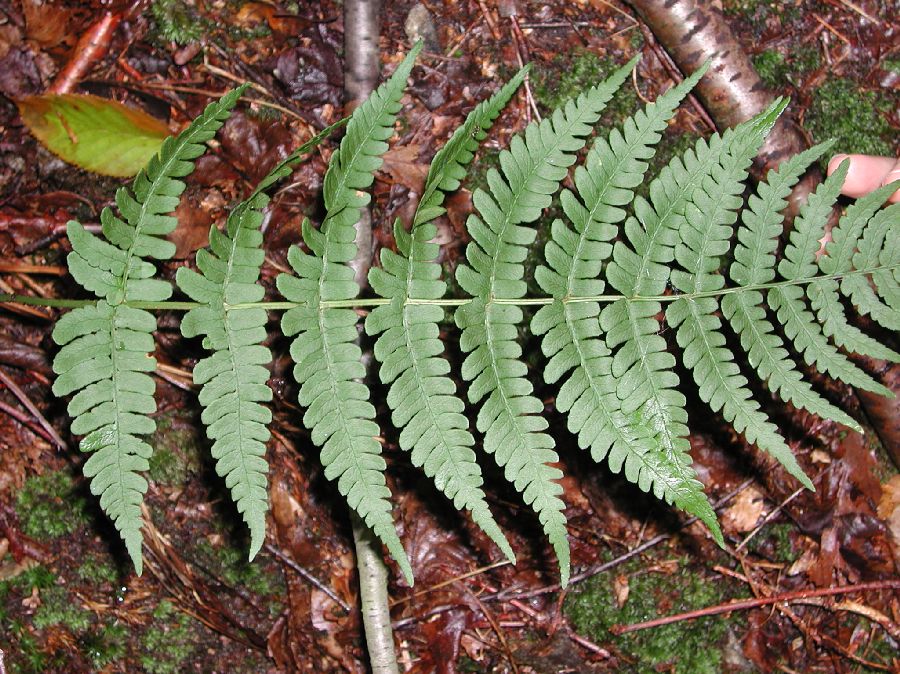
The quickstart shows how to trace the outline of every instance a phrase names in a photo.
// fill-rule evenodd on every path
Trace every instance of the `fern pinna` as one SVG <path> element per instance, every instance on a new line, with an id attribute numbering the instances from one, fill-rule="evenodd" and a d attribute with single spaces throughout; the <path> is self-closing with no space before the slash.
<path id="1" fill-rule="evenodd" d="M 115 196 L 121 219 L 106 207 L 100 215 L 104 240 L 70 220 L 67 233 L 73 249 L 68 258 L 69 269 L 76 281 L 99 297 L 95 304 L 72 311 L 57 321 L 52 338 L 62 346 L 52 365 L 58 376 L 52 389 L 58 397 L 78 391 L 67 408 L 73 418 L 72 432 L 83 435 L 80 450 L 93 453 L 84 466 L 84 474 L 91 479 L 91 492 L 99 496 L 102 509 L 112 518 L 140 575 L 142 567 L 140 505 L 148 483 L 137 471 L 147 471 L 152 448 L 139 437 L 155 432 L 155 423 L 148 415 L 156 411 L 154 382 L 147 373 L 156 369 L 153 334 L 157 327 L 154 315 L 129 303 L 166 301 L 173 291 L 168 282 L 152 278 L 157 268 L 144 258 L 170 259 L 176 250 L 174 244 L 161 238 L 176 229 L 177 219 L 172 216 L 185 185 L 181 179 L 193 171 L 193 163 L 222 124 L 244 89 L 240 87 L 210 105 L 181 135 L 166 140 L 156 157 L 135 178 L 132 189 L 120 188 Z"/>
<path id="2" fill-rule="evenodd" d="M 510 561 L 515 555 L 488 508 L 476 452 L 479 446 L 491 455 L 534 511 L 558 557 L 563 585 L 569 577 L 569 556 L 558 457 L 518 339 L 525 306 L 539 306 L 528 324 L 548 359 L 542 375 L 579 446 L 642 489 L 705 521 L 714 539 L 723 544 L 716 517 L 690 462 L 686 401 L 675 366 L 679 358 L 705 403 L 810 489 L 811 482 L 756 399 L 748 380 L 751 370 L 781 399 L 859 431 L 859 423 L 820 395 L 804 378 L 796 359 L 850 385 L 891 394 L 846 355 L 850 351 L 895 361 L 900 355 L 854 326 L 844 310 L 848 304 L 890 331 L 900 324 L 900 204 L 880 208 L 898 184 L 882 188 L 847 208 L 823 249 L 820 243 L 848 167 L 845 163 L 812 194 L 795 220 L 781 260 L 777 258 L 786 198 L 805 170 L 831 147 L 821 144 L 784 162 L 743 202 L 744 185 L 751 160 L 786 105 L 782 99 L 748 122 L 699 142 L 652 177 L 646 175 L 655 147 L 677 107 L 703 74 L 703 68 L 609 132 L 596 135 L 581 163 L 570 171 L 609 98 L 630 74 L 634 61 L 515 137 L 472 200 L 477 211 L 466 222 L 471 241 L 455 276 L 466 297 L 447 298 L 435 237 L 445 194 L 458 188 L 482 138 L 526 76 L 525 68 L 493 96 L 476 107 L 434 158 L 411 228 L 395 223 L 396 250 L 384 250 L 368 277 L 376 298 L 362 298 L 353 272 L 355 225 L 392 133 L 405 83 L 419 49 L 415 47 L 380 88 L 354 112 L 324 178 L 325 219 L 318 228 L 304 221 L 303 243 L 287 252 L 293 272 L 276 279 L 286 301 L 267 306 L 258 278 L 262 258 L 260 225 L 268 188 L 329 131 L 323 132 L 273 171 L 210 237 L 211 250 L 198 253 L 198 272 L 179 268 L 177 284 L 195 302 L 181 325 L 185 336 L 201 335 L 212 354 L 198 363 L 194 373 L 217 467 L 251 531 L 251 557 L 262 546 L 266 511 L 267 369 L 272 354 L 263 345 L 268 308 L 286 309 L 281 329 L 295 338 L 291 346 L 304 421 L 320 451 L 325 473 L 387 547 L 411 583 L 411 569 L 392 521 L 391 506 L 355 308 L 373 307 L 365 320 L 400 446 L 459 510 L 464 508 Z M 124 221 L 104 212 L 106 242 L 71 223 L 71 273 L 101 299 L 62 318 L 53 336 L 64 345 L 55 361 L 57 394 L 79 391 L 70 404 L 74 433 L 86 434 L 81 448 L 96 452 L 84 467 L 140 569 L 140 503 L 150 448 L 138 437 L 153 431 L 153 318 L 145 306 L 168 298 L 170 285 L 152 278 L 156 268 L 143 257 L 166 258 L 172 247 L 157 237 L 175 226 L 171 216 L 189 163 L 235 101 L 237 92 L 217 102 L 136 179 L 134 191 L 116 195 Z M 572 185 L 559 193 L 561 216 L 553 221 L 534 279 L 546 297 L 526 297 L 526 254 L 536 238 L 535 224 L 568 175 Z M 440 324 L 446 306 L 454 306 L 464 360 L 460 374 L 481 442 L 473 434 L 443 349 Z M 679 349 L 671 349 L 663 335 L 668 326 Z M 738 359 L 728 344 L 739 344 L 746 358 Z M 649 179 L 647 199 L 634 192 Z"/>

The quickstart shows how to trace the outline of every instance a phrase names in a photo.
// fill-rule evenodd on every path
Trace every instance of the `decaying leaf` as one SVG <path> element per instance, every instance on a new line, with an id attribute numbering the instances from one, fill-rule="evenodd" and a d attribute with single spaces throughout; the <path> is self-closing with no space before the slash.
<path id="1" fill-rule="evenodd" d="M 135 175 L 159 149 L 169 130 L 163 122 L 144 113 L 117 102 L 90 95 L 73 94 L 27 96 L 17 102 L 21 117 L 31 132 L 51 151 L 64 160 L 92 172 L 119 177 L 129 177 Z"/>

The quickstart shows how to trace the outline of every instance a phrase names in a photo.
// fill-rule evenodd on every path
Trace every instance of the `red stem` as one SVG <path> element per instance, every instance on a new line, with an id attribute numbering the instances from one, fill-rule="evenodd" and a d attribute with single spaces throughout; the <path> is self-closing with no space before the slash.
<path id="1" fill-rule="evenodd" d="M 630 625 L 614 625 L 609 629 L 613 634 L 618 635 L 693 619 L 741 610 L 745 610 L 778 603 L 786 603 L 804 599 L 891 588 L 900 590 L 900 580 L 888 580 L 855 585 L 790 592 L 770 597 L 744 600 L 708 607 Z"/>

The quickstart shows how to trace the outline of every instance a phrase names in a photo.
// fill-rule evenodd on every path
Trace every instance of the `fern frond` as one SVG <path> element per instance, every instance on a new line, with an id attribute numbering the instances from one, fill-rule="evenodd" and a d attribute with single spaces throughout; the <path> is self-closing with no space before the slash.
<path id="1" fill-rule="evenodd" d="M 804 303 L 804 290 L 798 285 L 788 285 L 770 289 L 767 297 L 770 307 L 774 310 L 788 337 L 807 364 L 832 377 L 853 386 L 891 397 L 891 392 L 855 365 L 829 342 L 822 329 Z M 818 270 L 816 259 L 820 239 L 824 236 L 824 224 L 839 194 L 849 167 L 848 159 L 812 193 L 795 220 L 789 243 L 785 249 L 785 255 L 778 266 L 779 273 L 788 280 L 813 278 Z"/>
<path id="2" fill-rule="evenodd" d="M 349 263 L 356 256 L 355 227 L 361 209 L 370 199 L 362 190 L 370 186 L 390 138 L 407 76 L 422 45 L 418 44 L 406 57 L 394 74 L 354 111 L 339 149 L 333 154 L 324 182 L 324 197 L 327 213 L 320 231 L 304 221 L 303 237 L 312 254 L 307 254 L 292 246 L 287 257 L 297 276 L 282 274 L 277 279 L 278 289 L 286 299 L 301 305 L 284 313 L 281 326 L 286 335 L 297 335 L 291 347 L 295 377 L 301 386 L 299 401 L 307 410 L 302 421 L 311 431 L 313 442 L 322 447 L 321 457 L 326 477 L 336 481 L 341 494 L 389 550 L 411 585 L 412 569 L 393 524 L 388 490 L 384 476 L 385 464 L 377 437 L 379 433 L 367 386 L 361 381 L 366 375 L 356 329 L 357 317 L 354 310 L 322 307 L 321 301 L 354 299 L 360 291 Z"/>
<path id="3" fill-rule="evenodd" d="M 820 417 L 829 418 L 856 430 L 862 430 L 855 420 L 820 396 L 802 377 L 766 314 L 763 294 L 754 288 L 724 295 L 721 301 L 722 312 L 740 338 L 742 347 L 750 364 L 761 378 L 767 382 L 771 391 L 797 407 L 806 409 Z M 787 205 L 786 197 L 809 166 L 827 151 L 834 143 L 828 142 L 816 146 L 783 162 L 779 168 L 770 172 L 766 180 L 758 186 L 757 194 L 750 197 L 748 207 L 742 212 L 742 226 L 738 228 L 736 246 L 729 276 L 740 286 L 770 283 L 775 277 L 775 254 L 784 219 L 782 212 Z"/>
<path id="4" fill-rule="evenodd" d="M 461 376 L 471 383 L 467 394 L 472 404 L 487 398 L 478 413 L 476 427 L 485 434 L 484 447 L 504 470 L 505 478 L 511 482 L 537 514 L 558 558 L 562 585 L 567 585 L 569 574 L 569 554 L 561 486 L 554 481 L 562 477 L 561 470 L 548 464 L 558 461 L 552 438 L 544 432 L 548 425 L 542 416 L 543 403 L 533 395 L 525 364 L 521 362 L 516 327 L 524 318 L 519 306 L 495 303 L 495 299 L 517 299 L 525 295 L 524 266 L 527 248 L 535 239 L 536 231 L 525 225 L 537 219 L 552 197 L 604 107 L 637 62 L 635 58 L 602 83 L 566 103 L 564 110 L 555 110 L 551 118 L 527 126 L 523 137 L 513 137 L 510 148 L 500 153 L 501 173 L 491 169 L 486 176 L 491 194 L 477 189 L 472 200 L 479 215 L 470 215 L 466 226 L 473 240 L 466 248 L 468 264 L 457 268 L 457 281 L 475 299 L 457 310 L 455 319 L 462 332 L 460 347 L 467 354 Z"/>
<path id="5" fill-rule="evenodd" d="M 212 452 L 217 472 L 224 480 L 251 534 L 249 560 L 254 559 L 265 540 L 265 515 L 268 509 L 265 445 L 270 436 L 267 425 L 271 420 L 271 411 L 261 403 L 272 400 L 272 391 L 267 385 L 271 352 L 262 343 L 266 337 L 267 313 L 262 307 L 229 312 L 229 306 L 262 301 L 265 292 L 258 280 L 264 257 L 260 227 L 269 198 L 262 192 L 288 174 L 294 164 L 336 128 L 333 124 L 299 148 L 262 179 L 248 199 L 238 204 L 230 214 L 223 233 L 214 224 L 210 230 L 210 251 L 200 250 L 197 254 L 197 264 L 201 274 L 183 266 L 176 271 L 176 283 L 183 293 L 204 306 L 188 311 L 181 324 L 182 335 L 189 338 L 204 334 L 203 346 L 214 354 L 199 361 L 193 371 L 194 384 L 202 387 L 199 400 L 204 409 L 201 419 L 207 428 L 207 434 L 213 441 Z"/>
<path id="6" fill-rule="evenodd" d="M 590 449 L 593 460 L 599 462 L 606 457 L 612 472 L 623 470 L 627 479 L 646 491 L 652 488 L 657 497 L 690 509 L 690 501 L 698 492 L 704 505 L 700 484 L 693 480 L 684 494 L 684 484 L 671 476 L 658 442 L 637 420 L 622 411 L 612 371 L 612 356 L 603 339 L 596 334 L 601 306 L 595 302 L 567 302 L 572 297 L 602 295 L 605 285 L 600 278 L 601 270 L 612 251 L 611 241 L 619 231 L 615 225 L 626 217 L 620 206 L 632 202 L 634 187 L 642 181 L 657 143 L 681 100 L 704 74 L 706 66 L 625 122 L 622 130 L 614 129 L 607 139 L 597 139 L 582 166 L 575 171 L 576 195 L 564 189 L 560 204 L 575 230 L 556 219 L 544 253 L 548 266 L 539 266 L 534 276 L 543 290 L 554 297 L 554 303 L 541 308 L 532 319 L 531 332 L 542 337 L 542 350 L 550 359 L 543 372 L 545 381 L 552 384 L 569 373 L 559 390 L 555 408 L 566 414 L 569 431 L 578 434 L 579 447 Z"/>
<path id="7" fill-rule="evenodd" d="M 154 382 L 146 373 L 155 370 L 153 333 L 157 326 L 153 314 L 124 305 L 126 301 L 162 301 L 171 296 L 171 284 L 153 278 L 155 266 L 142 258 L 168 259 L 174 252 L 174 244 L 161 238 L 173 230 L 178 222 L 170 213 L 175 210 L 185 185 L 181 179 L 193 170 L 194 162 L 224 121 L 245 87 L 240 87 L 213 103 L 180 135 L 165 140 L 159 152 L 136 177 L 131 188 L 120 188 L 115 195 L 121 218 L 107 207 L 101 214 L 102 232 L 108 242 L 86 231 L 78 222 L 70 222 L 68 229 L 73 250 L 68 259 L 73 276 L 84 287 L 102 298 L 93 306 L 72 311 L 55 324 L 53 339 L 62 346 L 54 361 L 54 371 L 59 375 L 52 389 L 57 396 L 78 392 L 69 404 L 73 433 L 83 435 L 80 450 L 93 453 L 84 466 L 84 474 L 91 479 L 91 490 L 120 533 L 139 576 L 142 571 L 140 505 L 148 484 L 137 472 L 147 470 L 152 448 L 139 437 L 155 432 L 155 423 L 148 415 L 155 411 Z"/>
<path id="8" fill-rule="evenodd" d="M 379 372 L 382 381 L 390 386 L 387 402 L 392 411 L 392 422 L 402 430 L 399 440 L 401 448 L 412 452 L 411 458 L 460 509 L 469 509 L 474 522 L 496 543 L 511 562 L 515 562 L 515 555 L 489 510 L 481 487 L 483 480 L 473 451 L 474 439 L 469 431 L 463 403 L 457 396 L 455 382 L 447 376 L 451 366 L 441 355 L 443 350 L 438 323 L 444 316 L 444 309 L 435 305 L 409 304 L 408 299 L 439 299 L 446 291 L 446 283 L 440 280 L 441 268 L 436 259 L 440 247 L 431 241 L 436 235 L 436 228 L 430 221 L 445 212 L 442 205 L 445 193 L 457 189 L 480 140 L 521 83 L 527 71 L 523 69 L 495 95 L 477 106 L 434 158 L 409 234 L 398 222 L 394 229 L 399 254 L 387 249 L 381 251 L 382 267 L 370 269 L 369 282 L 376 293 L 391 300 L 390 304 L 375 308 L 366 319 L 366 330 L 371 335 L 379 335 L 373 352 L 381 365 Z"/>

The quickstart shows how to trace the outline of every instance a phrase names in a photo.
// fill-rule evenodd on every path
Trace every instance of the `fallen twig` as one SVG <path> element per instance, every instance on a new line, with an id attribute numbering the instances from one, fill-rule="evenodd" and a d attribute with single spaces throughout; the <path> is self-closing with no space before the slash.
<path id="1" fill-rule="evenodd" d="M 0 380 L 29 412 L 37 423 L 44 429 L 49 438 L 61 451 L 68 447 L 65 442 L 27 395 L 6 373 L 1 367 L 0 370 Z"/>
<path id="2" fill-rule="evenodd" d="M 284 564 L 297 573 L 318 589 L 324 593 L 343 609 L 345 613 L 350 613 L 350 606 L 332 590 L 319 580 L 311 573 L 281 551 L 277 548 L 269 544 L 265 544 L 264 548 L 284 563 Z"/>
<path id="3" fill-rule="evenodd" d="M 751 609 L 774 604 L 796 602 L 812 598 L 883 589 L 900 589 L 900 580 L 888 580 L 845 586 L 791 592 L 769 597 L 735 601 L 633 624 L 629 625 L 613 625 L 609 630 L 617 636 L 637 631 L 666 625 L 693 619 L 737 611 Z"/>
<path id="4" fill-rule="evenodd" d="M 76 45 L 71 59 L 60 72 L 48 89 L 48 93 L 61 94 L 71 92 L 82 78 L 107 52 L 113 35 L 123 17 L 120 13 L 107 11 L 100 19 L 88 28 Z"/>

